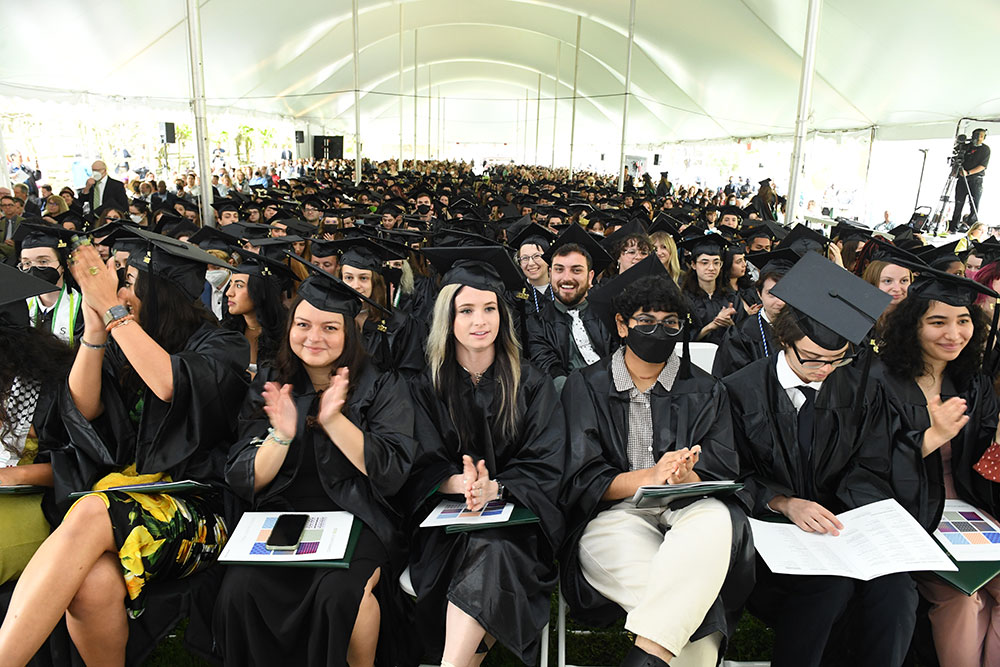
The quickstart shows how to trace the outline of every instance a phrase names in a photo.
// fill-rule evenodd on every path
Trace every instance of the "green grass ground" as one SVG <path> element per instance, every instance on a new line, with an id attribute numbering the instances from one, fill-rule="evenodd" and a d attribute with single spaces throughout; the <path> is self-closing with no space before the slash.
<path id="1" fill-rule="evenodd" d="M 590 634 L 573 634 L 572 630 L 591 630 L 569 622 L 567 626 L 568 630 L 567 662 L 577 665 L 619 665 L 633 640 L 621 627 L 605 630 L 595 630 Z M 735 660 L 770 660 L 773 635 L 769 629 L 747 613 L 737 628 L 727 653 L 727 658 Z M 183 623 L 176 635 L 165 640 L 146 663 L 146 667 L 203 667 L 211 664 L 187 652 L 182 643 Z M 513 667 L 522 664 L 499 645 L 490 653 L 483 667 Z M 553 605 L 550 638 L 550 664 L 555 666 L 557 647 L 555 605 Z"/>

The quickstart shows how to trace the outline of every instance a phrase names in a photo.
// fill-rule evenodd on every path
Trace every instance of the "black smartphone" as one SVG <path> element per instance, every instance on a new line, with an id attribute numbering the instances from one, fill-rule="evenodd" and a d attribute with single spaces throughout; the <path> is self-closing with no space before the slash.
<path id="1" fill-rule="evenodd" d="M 303 531 L 309 516 L 305 514 L 281 514 L 277 518 L 265 545 L 268 550 L 283 551 L 289 551 L 297 549 Z"/>

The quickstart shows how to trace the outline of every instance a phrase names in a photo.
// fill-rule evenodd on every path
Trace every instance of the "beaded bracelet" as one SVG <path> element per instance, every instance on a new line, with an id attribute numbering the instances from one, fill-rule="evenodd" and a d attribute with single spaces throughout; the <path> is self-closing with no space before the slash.
<path id="1" fill-rule="evenodd" d="M 89 349 L 98 350 L 105 349 L 107 346 L 107 342 L 100 344 L 94 345 L 96 344 L 91 344 L 87 342 L 81 338 L 79 343 L 84 347 Z"/>
<path id="2" fill-rule="evenodd" d="M 135 320 L 133 315 L 126 315 L 121 318 L 111 321 L 106 328 L 106 331 L 109 333 L 114 329 L 127 324 Z"/>
<path id="3" fill-rule="evenodd" d="M 288 447 L 292 442 L 293 438 L 285 439 L 279 438 L 276 431 L 273 427 L 269 427 L 267 437 L 264 441 L 269 440 L 273 442 L 278 445 Z"/>

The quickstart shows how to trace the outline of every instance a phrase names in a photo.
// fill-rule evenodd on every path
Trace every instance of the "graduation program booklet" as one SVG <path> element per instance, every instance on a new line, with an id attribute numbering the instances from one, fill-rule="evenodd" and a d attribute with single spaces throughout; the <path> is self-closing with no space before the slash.
<path id="1" fill-rule="evenodd" d="M 343 562 L 342 568 L 349 564 L 348 547 L 354 532 L 360 532 L 360 522 L 356 522 L 353 515 L 344 511 L 327 512 L 248 512 L 244 513 L 219 557 L 220 562 L 247 564 L 308 564 L 320 566 L 337 567 L 336 563 Z M 266 544 L 277 518 L 283 514 L 306 514 L 309 518 L 301 535 L 299 545 L 294 551 L 278 550 L 268 550 Z"/>
<path id="2" fill-rule="evenodd" d="M 420 525 L 420 528 L 458 525 L 493 524 L 505 523 L 510 519 L 514 509 L 514 505 L 499 498 L 488 502 L 480 511 L 467 510 L 465 503 L 460 501 L 442 500 Z"/>
<path id="3" fill-rule="evenodd" d="M 166 494 L 193 491 L 208 491 L 212 489 L 210 485 L 191 480 L 182 480 L 171 482 L 156 482 L 124 485 L 95 491 L 91 490 L 75 492 L 68 494 L 69 499 L 74 500 L 91 493 L 109 491 L 127 492 L 151 494 Z"/>
<path id="4" fill-rule="evenodd" d="M 892 573 L 918 571 L 957 571 L 956 567 L 935 541 L 895 499 L 887 499 L 836 515 L 845 528 L 838 536 L 805 532 L 793 524 L 775 523 L 750 519 L 756 549 L 773 573 L 781 574 L 842 576 L 866 581 Z"/>
<path id="5" fill-rule="evenodd" d="M 729 495 L 743 489 L 743 484 L 728 480 L 719 480 L 670 485 L 651 485 L 639 487 L 631 500 L 638 507 L 665 506 L 677 500 L 694 497 L 714 496 L 719 497 Z"/>
<path id="6" fill-rule="evenodd" d="M 934 536 L 956 561 L 1000 561 L 1000 528 L 985 513 L 973 506 L 960 500 L 948 499 L 945 503 L 942 517 L 937 528 L 934 532 Z"/>
<path id="7" fill-rule="evenodd" d="M 23 484 L 21 485 L 0 485 L 0 495 L 16 495 L 37 494 L 41 494 L 45 492 L 47 487 Z"/>

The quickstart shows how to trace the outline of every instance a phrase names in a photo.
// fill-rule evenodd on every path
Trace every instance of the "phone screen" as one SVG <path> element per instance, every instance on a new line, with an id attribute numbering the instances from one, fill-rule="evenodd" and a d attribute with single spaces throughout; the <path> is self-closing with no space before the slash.
<path id="1" fill-rule="evenodd" d="M 276 520 L 266 544 L 266 548 L 273 550 L 293 550 L 297 548 L 308 518 L 307 514 L 281 514 Z"/>

